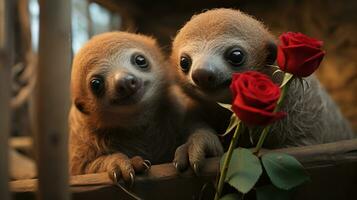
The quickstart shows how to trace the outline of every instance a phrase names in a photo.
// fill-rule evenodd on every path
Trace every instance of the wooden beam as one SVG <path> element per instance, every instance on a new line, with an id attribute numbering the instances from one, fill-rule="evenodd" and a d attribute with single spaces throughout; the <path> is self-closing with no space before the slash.
<path id="1" fill-rule="evenodd" d="M 299 189 L 296 194 L 299 198 L 294 199 L 321 199 L 317 196 L 324 197 L 331 195 L 335 197 L 331 199 L 350 199 L 337 197 L 350 197 L 351 193 L 357 186 L 357 139 L 340 142 L 302 147 L 273 150 L 266 150 L 261 153 L 264 154 L 270 152 L 285 152 L 297 158 L 304 165 L 311 177 L 312 181 Z M 190 197 L 199 194 L 202 187 L 205 183 L 209 183 L 211 194 L 215 178 L 217 177 L 220 158 L 211 158 L 206 160 L 205 164 L 199 177 L 195 176 L 189 169 L 186 173 L 179 174 L 171 163 L 152 166 L 148 174 L 136 176 L 135 186 L 132 190 L 138 195 L 147 199 L 191 199 Z M 72 176 L 70 180 L 71 189 L 74 199 L 95 199 L 99 198 L 111 200 L 123 198 L 127 199 L 126 193 L 114 186 L 107 173 L 100 173 L 96 174 L 92 174 Z M 11 182 L 11 190 L 17 196 L 30 195 L 37 190 L 37 183 L 36 179 L 31 179 Z M 303 194 L 309 194 L 309 198 L 304 198 Z M 330 180 L 325 182 L 324 178 Z M 339 185 L 336 187 L 337 180 Z"/>
<path id="2" fill-rule="evenodd" d="M 130 32 L 135 32 L 137 28 L 134 20 L 135 16 L 139 13 L 137 7 L 136 9 L 136 4 L 131 1 L 125 1 L 105 0 L 90 0 L 89 3 L 93 2 L 98 4 L 104 7 L 110 11 L 117 14 L 121 17 L 121 25 L 120 30 Z"/>
<path id="3" fill-rule="evenodd" d="M 10 86 L 11 69 L 13 62 L 13 25 L 12 20 L 14 19 L 13 15 L 14 9 L 12 0 L 0 0 L 0 195 L 1 199 L 5 200 L 9 200 L 10 198 L 9 188 L 8 184 L 9 178 L 8 171 L 9 173 L 8 150 L 9 146 L 8 144 L 8 140 L 10 132 L 10 112 L 11 84 Z"/>
<path id="4" fill-rule="evenodd" d="M 13 180 L 18 180 L 36 178 L 37 174 L 35 161 L 11 148 L 9 154 L 9 155 L 10 169 L 10 178 Z"/>
<path id="5" fill-rule="evenodd" d="M 24 61 L 26 59 L 26 55 L 30 53 L 31 52 L 32 54 L 32 41 L 30 16 L 29 5 L 29 0 L 22 0 L 17 2 L 17 11 L 19 27 L 20 32 L 20 36 L 19 38 L 21 42 L 21 46 L 18 53 Z"/>
<path id="6" fill-rule="evenodd" d="M 53 1 L 47 0 L 40 0 L 40 22 L 39 45 L 39 56 L 36 93 L 35 100 L 35 129 L 37 152 L 39 183 L 38 197 L 42 200 L 65 200 L 70 199 L 68 183 L 68 132 L 67 119 L 70 102 L 69 92 L 71 53 L 71 7 L 70 0 Z"/>
<path id="7" fill-rule="evenodd" d="M 29 151 L 33 150 L 33 139 L 31 137 L 27 136 L 20 136 L 18 137 L 14 137 L 10 138 L 9 143 L 10 147 L 14 149 Z"/>

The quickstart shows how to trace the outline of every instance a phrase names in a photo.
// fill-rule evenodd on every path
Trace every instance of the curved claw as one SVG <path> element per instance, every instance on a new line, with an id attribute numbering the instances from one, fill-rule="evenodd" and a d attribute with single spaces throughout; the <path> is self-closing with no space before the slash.
<path id="1" fill-rule="evenodd" d="M 114 170 L 113 169 L 112 174 L 111 176 L 114 183 L 118 183 L 118 176 L 116 171 Z"/>
<path id="2" fill-rule="evenodd" d="M 135 185 L 134 184 L 135 181 L 133 172 L 131 172 L 129 173 L 130 177 L 130 183 L 129 187 L 131 188 Z"/>
<path id="3" fill-rule="evenodd" d="M 194 163 L 193 165 L 193 169 L 196 175 L 200 174 L 199 173 L 199 169 L 197 163 Z"/>
<path id="4" fill-rule="evenodd" d="M 173 163 L 173 164 L 176 169 L 178 169 L 178 164 L 175 160 Z"/>
<path id="5" fill-rule="evenodd" d="M 141 198 L 134 193 L 132 192 L 122 185 L 117 181 L 116 182 L 116 186 L 117 186 L 127 194 L 133 198 L 135 200 L 142 200 L 142 198 Z M 113 179 L 117 180 L 117 176 L 116 172 L 113 172 Z M 132 173 L 130 173 L 130 177 L 132 178 L 132 181 L 134 177 Z M 132 182 L 133 184 L 133 181 Z M 132 188 L 132 185 L 131 186 Z"/>
<path id="6" fill-rule="evenodd" d="M 144 171 L 148 171 L 151 167 L 151 162 L 148 160 L 144 160 L 143 165 L 145 166 L 146 170 Z"/>

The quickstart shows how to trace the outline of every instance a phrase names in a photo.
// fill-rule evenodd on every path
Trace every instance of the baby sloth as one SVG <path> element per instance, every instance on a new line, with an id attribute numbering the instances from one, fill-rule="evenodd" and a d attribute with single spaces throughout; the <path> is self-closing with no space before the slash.
<path id="1" fill-rule="evenodd" d="M 70 131 L 70 170 L 73 175 L 86 173 L 107 172 L 115 172 L 123 177 L 124 181 L 128 182 L 133 181 L 135 173 L 147 170 L 150 166 L 149 160 L 154 164 L 172 161 L 175 150 L 179 143 L 183 112 L 172 92 L 168 67 L 159 48 L 154 40 L 146 36 L 120 32 L 103 33 L 94 37 L 82 48 L 74 58 L 71 83 L 72 95 L 72 105 L 69 117 Z"/>
<path id="2" fill-rule="evenodd" d="M 282 80 L 272 75 L 268 66 L 275 62 L 277 51 L 275 39 L 262 23 L 252 17 L 237 10 L 229 9 L 214 9 L 194 16 L 178 33 L 173 42 L 171 60 L 176 69 L 177 78 L 184 91 L 198 102 L 199 109 L 204 112 L 205 121 L 219 133 L 223 133 L 229 122 L 230 113 L 218 106 L 215 102 L 231 103 L 231 93 L 229 87 L 231 80 L 232 73 L 250 70 L 258 70 L 268 74 L 279 84 Z M 275 148 L 316 144 L 352 138 L 353 133 L 337 107 L 321 86 L 315 77 L 313 76 L 304 79 L 304 87 L 298 81 L 294 81 L 290 87 L 282 109 L 289 114 L 286 118 L 275 123 L 265 143 L 265 148 Z M 248 138 L 240 138 L 244 146 L 252 146 Z M 259 135 L 253 137 L 253 141 L 257 142 Z"/>

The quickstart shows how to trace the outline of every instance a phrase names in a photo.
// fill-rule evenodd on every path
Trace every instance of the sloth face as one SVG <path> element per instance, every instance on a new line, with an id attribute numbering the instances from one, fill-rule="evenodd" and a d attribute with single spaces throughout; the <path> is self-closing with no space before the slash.
<path id="1" fill-rule="evenodd" d="M 145 103 L 145 102 L 150 100 L 155 92 L 157 84 L 155 84 L 155 81 L 159 81 L 162 75 L 157 72 L 155 67 L 152 66 L 154 62 L 150 57 L 150 55 L 146 54 L 138 49 L 126 49 L 126 51 L 120 52 L 112 56 L 112 57 L 100 60 L 98 64 L 90 73 L 87 79 L 88 89 L 92 98 L 105 108 L 113 109 L 114 107 L 127 106 L 126 107 Z"/>
<path id="2" fill-rule="evenodd" d="M 239 41 L 231 39 L 221 39 L 217 38 L 216 40 L 208 41 L 193 41 L 188 45 L 183 47 L 178 55 L 179 56 L 177 65 L 181 77 L 194 92 L 194 93 L 203 97 L 208 97 L 212 100 L 217 101 L 228 101 L 230 98 L 229 86 L 231 82 L 231 73 L 242 71 L 249 69 L 250 63 L 251 63 L 247 48 Z"/>
<path id="3" fill-rule="evenodd" d="M 186 91 L 197 98 L 208 99 L 212 101 L 227 102 L 231 102 L 231 93 L 229 89 L 232 73 L 261 68 L 270 63 L 269 59 L 275 59 L 274 55 L 276 47 L 270 34 L 261 23 L 237 10 L 225 9 L 216 9 L 194 16 L 178 33 L 173 43 L 173 49 L 171 58 L 178 71 L 179 80 Z"/>
<path id="4" fill-rule="evenodd" d="M 128 114 L 139 111 L 144 108 L 154 103 L 160 96 L 165 83 L 164 62 L 160 52 L 157 46 L 150 38 L 126 33 L 108 33 L 96 37 L 85 46 L 78 54 L 74 60 L 72 75 L 72 91 L 75 104 L 79 110 L 86 111 L 89 113 L 93 112 L 100 113 L 106 112 L 107 113 Z"/>

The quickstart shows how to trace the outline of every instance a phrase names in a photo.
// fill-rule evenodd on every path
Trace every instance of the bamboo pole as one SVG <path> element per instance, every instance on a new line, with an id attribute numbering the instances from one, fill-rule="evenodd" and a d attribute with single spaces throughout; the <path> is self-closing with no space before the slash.
<path id="1" fill-rule="evenodd" d="M 39 181 L 38 196 L 39 200 L 65 200 L 70 199 L 68 181 L 68 130 L 67 121 L 69 106 L 69 90 L 70 74 L 71 52 L 71 19 L 70 0 L 53 1 L 47 0 L 40 0 L 40 21 L 39 56 L 36 93 L 35 100 L 35 128 L 37 151 Z"/>
<path id="2" fill-rule="evenodd" d="M 10 83 L 11 71 L 11 67 L 13 59 L 12 49 L 13 41 L 13 35 L 12 31 L 13 25 L 11 21 L 13 18 L 13 4 L 12 0 L 0 0 L 0 196 L 2 200 L 9 200 L 10 198 L 9 187 L 8 183 L 9 179 L 8 171 L 9 173 L 8 150 L 9 146 L 8 144 L 8 140 L 10 132 L 10 91 L 11 87 Z"/>

